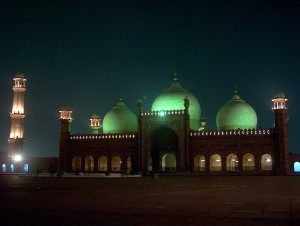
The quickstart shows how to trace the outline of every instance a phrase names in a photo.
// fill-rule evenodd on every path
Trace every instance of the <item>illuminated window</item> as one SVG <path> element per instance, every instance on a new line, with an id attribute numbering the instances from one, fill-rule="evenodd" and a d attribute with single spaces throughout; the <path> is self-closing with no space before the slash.
<path id="1" fill-rule="evenodd" d="M 28 164 L 25 164 L 24 167 L 24 172 L 27 173 L 28 173 L 29 169 L 29 168 Z"/>
<path id="2" fill-rule="evenodd" d="M 295 162 L 294 165 L 294 172 L 298 172 L 299 174 L 300 170 L 300 163 L 299 162 Z"/>
<path id="3" fill-rule="evenodd" d="M 6 172 L 6 164 L 2 164 L 2 172 Z"/>

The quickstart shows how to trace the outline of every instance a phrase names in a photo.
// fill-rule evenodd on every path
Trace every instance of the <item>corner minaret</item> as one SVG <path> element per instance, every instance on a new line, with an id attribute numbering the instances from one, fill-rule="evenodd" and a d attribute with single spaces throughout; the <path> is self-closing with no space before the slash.
<path id="1" fill-rule="evenodd" d="M 11 126 L 10 135 L 8 140 L 9 146 L 9 152 L 8 156 L 12 158 L 18 157 L 19 158 L 21 157 L 23 153 L 24 131 L 24 120 L 25 116 L 24 109 L 24 96 L 26 89 L 25 82 L 26 84 L 26 79 L 25 79 L 23 74 L 19 74 L 15 76 L 14 81 L 13 89 L 14 93 L 13 101 L 12 110 L 10 114 L 11 120 Z"/>
<path id="2" fill-rule="evenodd" d="M 99 131 L 102 126 L 101 123 L 101 119 L 99 115 L 95 114 L 93 114 L 90 119 L 90 123 L 91 133 L 94 134 L 99 134 Z"/>
<path id="3" fill-rule="evenodd" d="M 60 130 L 60 145 L 59 149 L 60 155 L 60 167 L 59 171 L 64 172 L 70 170 L 71 166 L 70 167 L 68 159 L 69 153 L 69 141 L 71 133 L 72 112 L 72 111 L 69 106 L 65 105 L 66 106 L 63 106 L 59 112 L 60 112 L 60 119 L 59 117 L 61 127 Z"/>
<path id="4" fill-rule="evenodd" d="M 287 127 L 288 119 L 287 115 L 288 109 L 286 106 L 287 99 L 283 93 L 278 93 L 280 94 L 275 95 L 274 99 L 272 99 L 274 105 L 272 109 L 274 113 L 275 121 L 274 135 L 275 140 L 274 145 L 275 143 L 275 169 L 279 175 L 287 175 L 289 172 L 289 163 L 288 140 L 288 129 Z"/>

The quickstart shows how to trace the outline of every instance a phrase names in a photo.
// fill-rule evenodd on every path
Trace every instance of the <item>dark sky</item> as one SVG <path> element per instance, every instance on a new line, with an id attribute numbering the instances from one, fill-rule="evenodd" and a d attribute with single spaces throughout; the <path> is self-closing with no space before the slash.
<path id="1" fill-rule="evenodd" d="M 10 129 L 10 112 L 13 98 L 12 79 L 19 71 L 27 77 L 27 89 L 25 99 L 25 154 L 29 156 L 58 156 L 59 130 L 58 112 L 63 105 L 68 104 L 73 110 L 74 120 L 72 126 L 73 133 L 89 133 L 89 117 L 96 112 L 102 118 L 118 101 L 121 93 L 126 104 L 136 113 L 136 101 L 141 98 L 144 102 L 144 110 L 149 111 L 155 98 L 168 87 L 172 81 L 174 71 L 177 71 L 181 85 L 197 97 L 202 109 L 202 113 L 207 119 L 208 129 L 216 130 L 216 116 L 219 108 L 230 99 L 233 93 L 234 84 L 237 83 L 239 95 L 256 110 L 258 118 L 258 127 L 271 128 L 274 124 L 271 100 L 277 92 L 281 91 L 285 93 L 288 99 L 289 117 L 289 152 L 300 153 L 300 140 L 298 136 L 300 125 L 299 115 L 300 55 L 300 1 L 225 0 L 221 1 L 174 1 L 128 1 L 124 0 L 90 1 L 11 1 L 1 0 L 0 8 L 0 151 L 8 150 L 7 140 Z"/>

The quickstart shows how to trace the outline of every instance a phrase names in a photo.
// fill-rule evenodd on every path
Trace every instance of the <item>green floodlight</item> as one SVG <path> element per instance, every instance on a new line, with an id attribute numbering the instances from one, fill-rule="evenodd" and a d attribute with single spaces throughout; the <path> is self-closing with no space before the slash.
<path id="1" fill-rule="evenodd" d="M 164 116 L 166 114 L 165 111 L 166 110 L 160 110 L 159 114 L 160 116 Z"/>

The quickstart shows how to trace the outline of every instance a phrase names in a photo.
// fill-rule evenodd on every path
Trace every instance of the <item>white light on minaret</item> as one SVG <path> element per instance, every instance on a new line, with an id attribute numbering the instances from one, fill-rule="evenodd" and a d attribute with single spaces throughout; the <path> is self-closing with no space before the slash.
<path id="1" fill-rule="evenodd" d="M 284 94 L 283 93 L 279 93 L 275 95 L 275 96 L 273 100 L 272 98 L 273 106 L 272 110 L 281 109 L 287 109 L 286 104 L 287 100 Z"/>
<path id="2" fill-rule="evenodd" d="M 9 157 L 13 157 L 17 154 L 22 154 L 23 150 L 24 132 L 24 120 L 25 116 L 24 109 L 24 96 L 26 89 L 26 84 L 25 86 L 26 80 L 23 74 L 19 74 L 15 76 L 14 81 L 13 89 L 14 95 L 13 99 L 12 110 L 10 114 L 11 120 L 11 126 L 10 135 L 8 140 L 9 144 Z"/>

